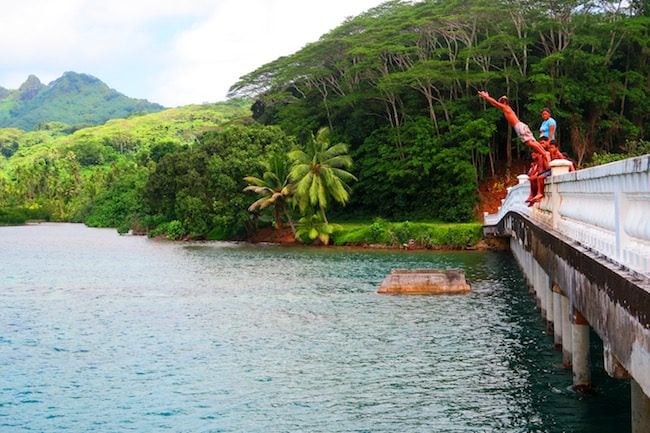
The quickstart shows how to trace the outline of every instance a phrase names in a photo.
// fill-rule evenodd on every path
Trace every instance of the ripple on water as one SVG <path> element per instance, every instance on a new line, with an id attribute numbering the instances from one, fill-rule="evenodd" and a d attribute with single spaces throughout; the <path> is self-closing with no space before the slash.
<path id="1" fill-rule="evenodd" d="M 132 431 L 225 432 L 537 432 L 587 432 L 626 431 L 627 390 L 597 377 L 604 393 L 583 398 L 563 391 L 571 379 L 568 373 L 557 368 L 559 354 L 553 350 L 519 272 L 510 257 L 505 254 L 322 250 L 222 243 L 179 244 L 118 235 L 112 230 L 89 229 L 78 225 L 47 225 L 0 228 L 0 288 L 0 431 L 97 432 Z M 475 290 L 467 296 L 403 297 L 376 295 L 376 288 L 391 268 L 463 267 Z"/>

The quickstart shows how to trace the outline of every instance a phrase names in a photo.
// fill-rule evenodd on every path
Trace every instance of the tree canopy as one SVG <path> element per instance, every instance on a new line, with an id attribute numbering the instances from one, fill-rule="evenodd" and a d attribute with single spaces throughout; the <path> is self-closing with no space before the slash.
<path id="1" fill-rule="evenodd" d="M 477 90 L 508 96 L 518 116 L 537 132 L 542 107 L 549 107 L 558 123 L 557 135 L 561 149 L 582 164 L 612 160 L 614 153 L 633 154 L 650 150 L 650 17 L 646 0 L 628 2 L 572 0 L 391 0 L 347 21 L 295 53 L 277 59 L 241 77 L 231 88 L 231 95 L 247 97 L 222 104 L 184 107 L 147 115 L 111 120 L 100 126 L 80 127 L 52 119 L 40 121 L 32 132 L 13 128 L 0 129 L 0 212 L 10 208 L 12 221 L 23 215 L 160 233 L 172 237 L 238 238 L 256 226 L 273 208 L 276 225 L 302 217 L 298 235 L 327 242 L 332 229 L 324 213 L 330 216 L 467 221 L 475 218 L 479 182 L 518 161 L 528 160 L 527 149 L 517 141 L 499 112 L 477 97 Z M 26 99 L 43 91 L 41 83 L 33 79 L 20 90 Z M 7 111 L 12 92 L 0 91 L 0 117 Z"/>
<path id="2" fill-rule="evenodd" d="M 418 204 L 441 216 L 440 194 L 458 181 L 474 183 L 495 172 L 495 166 L 509 165 L 526 150 L 514 140 L 506 124 L 476 97 L 477 90 L 487 89 L 494 95 L 508 95 L 520 117 L 536 131 L 542 107 L 549 106 L 558 122 L 559 145 L 581 163 L 590 161 L 595 152 L 619 152 L 634 142 L 647 141 L 650 124 L 650 20 L 645 2 L 566 0 L 444 0 L 408 1 L 392 0 L 351 19 L 295 53 L 275 60 L 241 77 L 231 88 L 231 94 L 255 98 L 254 117 L 263 123 L 280 125 L 291 134 L 327 125 L 337 139 L 350 144 L 351 156 L 360 163 L 351 203 L 351 211 L 376 211 L 388 216 L 417 212 Z M 368 203 L 367 196 L 393 198 L 393 212 L 381 207 L 384 200 Z M 470 208 L 476 195 L 464 194 Z"/>

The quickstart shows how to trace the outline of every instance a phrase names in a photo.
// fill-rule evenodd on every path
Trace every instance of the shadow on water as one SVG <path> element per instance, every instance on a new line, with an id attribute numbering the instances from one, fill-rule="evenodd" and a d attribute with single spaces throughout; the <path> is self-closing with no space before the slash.
<path id="1" fill-rule="evenodd" d="M 493 255 L 496 261 L 495 268 L 503 270 L 510 278 L 504 278 L 505 283 L 504 292 L 499 295 L 506 301 L 511 314 L 508 318 L 512 335 L 519 342 L 513 346 L 514 350 L 511 365 L 513 369 L 529 372 L 529 382 L 518 390 L 522 397 L 530 399 L 531 405 L 526 432 L 544 432 L 627 433 L 631 431 L 630 410 L 630 388 L 629 381 L 610 378 L 604 369 L 602 341 L 592 329 L 590 336 L 590 348 L 592 388 L 588 393 L 574 391 L 572 387 L 572 371 L 563 367 L 561 350 L 554 349 L 552 336 L 547 335 L 545 331 L 546 325 L 541 316 L 541 311 L 535 306 L 534 295 L 529 292 L 524 278 L 513 259 L 509 256 Z"/>

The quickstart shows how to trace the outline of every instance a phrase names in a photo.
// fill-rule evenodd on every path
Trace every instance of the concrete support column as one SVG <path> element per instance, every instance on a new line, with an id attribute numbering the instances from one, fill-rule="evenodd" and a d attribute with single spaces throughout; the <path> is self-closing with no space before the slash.
<path id="1" fill-rule="evenodd" d="M 561 296 L 561 305 L 562 327 L 562 352 L 563 366 L 569 369 L 572 365 L 572 329 L 569 311 L 569 299 L 565 296 Z"/>
<path id="2" fill-rule="evenodd" d="M 540 309 L 540 312 L 543 319 L 546 320 L 547 315 L 546 296 L 545 291 L 544 293 L 544 288 L 539 285 L 539 281 L 535 286 L 535 290 L 537 303 Z"/>
<path id="3" fill-rule="evenodd" d="M 590 358 L 589 357 L 589 324 L 579 311 L 573 310 L 572 333 L 572 349 L 573 385 L 574 389 L 588 389 L 591 385 Z"/>
<path id="4" fill-rule="evenodd" d="M 650 399 L 643 391 L 637 382 L 632 379 L 630 380 L 631 394 L 631 413 L 632 433 L 645 433 L 650 432 Z"/>
<path id="5" fill-rule="evenodd" d="M 546 298 L 546 306 L 547 310 L 546 323 L 547 328 L 546 331 L 548 335 L 554 335 L 554 327 L 553 323 L 554 317 L 554 311 L 553 292 L 549 286 L 545 286 L 544 289 L 544 294 Z"/>
<path id="6" fill-rule="evenodd" d="M 546 280 L 544 272 L 537 262 L 531 257 L 531 267 L 533 270 L 533 284 L 535 292 L 537 303 L 539 307 L 542 318 L 546 321 L 547 317 L 547 311 Z"/>
<path id="7" fill-rule="evenodd" d="M 562 345 L 562 325 L 563 321 L 561 305 L 561 291 L 558 285 L 554 284 L 552 289 L 553 303 L 553 315 L 554 345 L 556 349 L 561 349 Z"/>

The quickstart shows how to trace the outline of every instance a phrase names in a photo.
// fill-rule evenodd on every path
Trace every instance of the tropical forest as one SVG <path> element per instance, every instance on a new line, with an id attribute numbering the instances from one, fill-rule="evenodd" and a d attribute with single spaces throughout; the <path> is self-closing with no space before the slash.
<path id="1" fill-rule="evenodd" d="M 526 169 L 531 156 L 498 111 L 476 95 L 484 89 L 496 98 L 506 94 L 515 112 L 538 137 L 541 109 L 548 106 L 557 122 L 557 140 L 561 150 L 582 168 L 650 152 L 650 6 L 647 0 L 618 1 L 548 0 L 391 0 L 346 21 L 298 51 L 258 67 L 232 84 L 227 102 L 166 108 L 138 101 L 134 105 L 103 88 L 99 98 L 78 85 L 65 87 L 87 105 L 85 113 L 103 113 L 100 117 L 70 115 L 71 97 L 48 105 L 48 90 L 32 77 L 21 91 L 0 90 L 0 223 L 14 224 L 32 220 L 66 221 L 176 239 L 250 239 L 262 228 L 282 229 L 303 242 L 347 244 L 369 243 L 402 244 L 412 239 L 421 245 L 470 245 L 480 234 L 480 190 L 487 183 L 504 191 L 510 179 Z M 119 100 L 120 107 L 109 110 L 98 108 Z"/>

